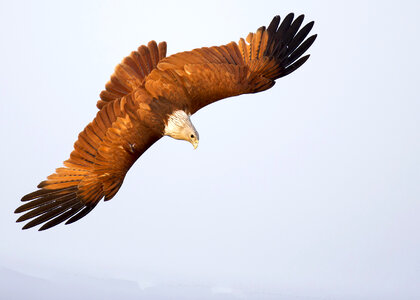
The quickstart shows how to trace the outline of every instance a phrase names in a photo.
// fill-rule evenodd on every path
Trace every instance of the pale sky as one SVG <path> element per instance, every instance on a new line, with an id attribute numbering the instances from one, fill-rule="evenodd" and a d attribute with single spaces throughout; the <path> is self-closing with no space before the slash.
<path id="1" fill-rule="evenodd" d="M 418 1 L 143 1 L 7 1 L 0 1 L 1 64 L 0 73 L 0 141 L 2 196 L 0 203 L 0 299 L 117 299 L 306 299 L 420 299 L 420 169 L 419 38 Z M 20 203 L 20 198 L 31 191 L 68 158 L 78 134 L 95 116 L 98 96 L 118 63 L 133 50 L 150 40 L 167 41 L 169 54 L 204 46 L 219 45 L 235 41 L 269 22 L 276 13 L 284 16 L 290 12 L 306 15 L 305 23 L 315 19 L 314 31 L 319 37 L 309 51 L 311 58 L 296 72 L 282 79 L 269 91 L 227 99 L 204 108 L 191 118 L 201 137 L 197 151 L 188 143 L 164 138 L 147 151 L 130 170 L 119 193 L 109 202 L 101 202 L 87 217 L 69 226 L 62 225 L 44 232 L 33 230 L 22 231 L 13 212 Z"/>

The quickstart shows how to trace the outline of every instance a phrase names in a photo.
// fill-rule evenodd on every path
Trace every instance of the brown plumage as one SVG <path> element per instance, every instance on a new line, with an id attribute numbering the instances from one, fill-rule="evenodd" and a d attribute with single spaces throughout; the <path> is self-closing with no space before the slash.
<path id="1" fill-rule="evenodd" d="M 59 168 L 38 185 L 38 190 L 23 197 L 24 204 L 16 209 L 15 213 L 24 213 L 17 222 L 30 220 L 22 229 L 29 228 L 43 223 L 41 230 L 47 229 L 64 221 L 68 224 L 78 220 L 90 212 L 101 199 L 109 200 L 115 196 L 122 184 L 126 173 L 138 158 L 154 143 L 165 135 L 189 141 L 196 147 L 198 143 L 198 135 L 188 116 L 209 104 L 224 98 L 242 94 L 260 92 L 270 88 L 275 84 L 275 80 L 289 74 L 301 66 L 310 56 L 301 57 L 314 41 L 317 35 L 306 38 L 314 25 L 312 21 L 299 30 L 305 17 L 302 15 L 295 19 L 293 14 L 288 14 L 281 24 L 279 16 L 274 17 L 268 28 L 261 27 L 254 33 L 250 33 L 247 38 L 218 47 L 202 48 L 166 57 L 166 43 L 149 42 L 148 46 L 141 46 L 122 61 L 116 68 L 100 97 L 96 107 L 100 109 L 93 121 L 80 133 L 69 159 L 64 162 L 64 167 Z"/>

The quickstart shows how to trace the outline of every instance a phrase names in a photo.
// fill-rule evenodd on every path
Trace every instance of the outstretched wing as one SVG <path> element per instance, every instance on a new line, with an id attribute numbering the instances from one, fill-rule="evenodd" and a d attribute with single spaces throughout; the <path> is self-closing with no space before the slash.
<path id="1" fill-rule="evenodd" d="M 133 51 L 129 56 L 125 57 L 121 63 L 116 66 L 115 70 L 110 79 L 107 83 L 104 90 L 99 94 L 101 99 L 97 103 L 97 107 L 100 109 L 106 104 L 122 97 L 134 91 L 144 83 L 144 80 L 157 65 L 159 61 L 165 57 L 167 48 L 166 42 L 162 42 L 157 45 L 155 41 L 150 41 L 147 46 L 140 46 L 137 51 Z"/>
<path id="2" fill-rule="evenodd" d="M 28 202 L 16 209 L 15 213 L 27 212 L 16 221 L 20 222 L 33 219 L 22 228 L 26 229 L 44 223 L 40 230 L 44 230 L 67 220 L 66 224 L 75 222 L 90 212 L 102 198 L 109 200 L 116 194 L 123 182 L 126 173 L 139 156 L 162 136 L 144 126 L 141 120 L 148 113 L 142 111 L 137 102 L 133 101 L 131 96 L 126 96 L 106 105 L 103 109 L 98 112 L 95 118 L 79 135 L 69 159 L 64 162 L 64 167 L 59 168 L 44 181 L 38 185 L 38 190 L 23 197 L 21 201 Z"/>
<path id="3" fill-rule="evenodd" d="M 289 74 L 298 68 L 308 59 L 310 55 L 302 56 L 315 40 L 316 34 L 305 40 L 313 26 L 314 22 L 310 22 L 299 31 L 304 18 L 303 14 L 295 19 L 293 14 L 289 14 L 280 25 L 280 16 L 275 16 L 268 28 L 262 27 L 258 29 L 256 33 L 250 33 L 247 38 L 247 44 L 242 38 L 238 43 L 232 42 L 223 46 L 197 49 L 187 52 L 179 53 L 163 59 L 145 80 L 145 88 L 155 97 L 161 96 L 177 104 L 180 108 L 189 110 L 190 113 L 194 113 L 201 108 L 215 101 L 228 97 L 246 93 L 253 93 L 263 91 L 275 85 L 275 80 Z"/>

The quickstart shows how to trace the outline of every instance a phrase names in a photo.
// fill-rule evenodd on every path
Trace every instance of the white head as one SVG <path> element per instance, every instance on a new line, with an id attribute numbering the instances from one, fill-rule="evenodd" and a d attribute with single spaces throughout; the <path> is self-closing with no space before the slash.
<path id="1" fill-rule="evenodd" d="M 169 116 L 167 124 L 165 128 L 164 134 L 170 136 L 175 139 L 184 140 L 190 142 L 194 147 L 196 149 L 198 145 L 199 141 L 199 135 L 194 126 L 191 122 L 189 115 L 182 110 L 177 110 Z"/>

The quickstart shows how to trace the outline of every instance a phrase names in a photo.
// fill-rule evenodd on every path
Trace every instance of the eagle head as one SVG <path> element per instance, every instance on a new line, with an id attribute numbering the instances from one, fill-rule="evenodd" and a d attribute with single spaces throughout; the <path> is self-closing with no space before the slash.
<path id="1" fill-rule="evenodd" d="M 184 140 L 189 142 L 193 145 L 195 150 L 198 146 L 199 140 L 199 135 L 195 128 L 190 119 L 190 115 L 185 112 L 186 111 L 181 110 L 177 110 L 170 115 L 169 116 L 165 127 L 164 134 L 171 137 L 175 139 Z"/>

